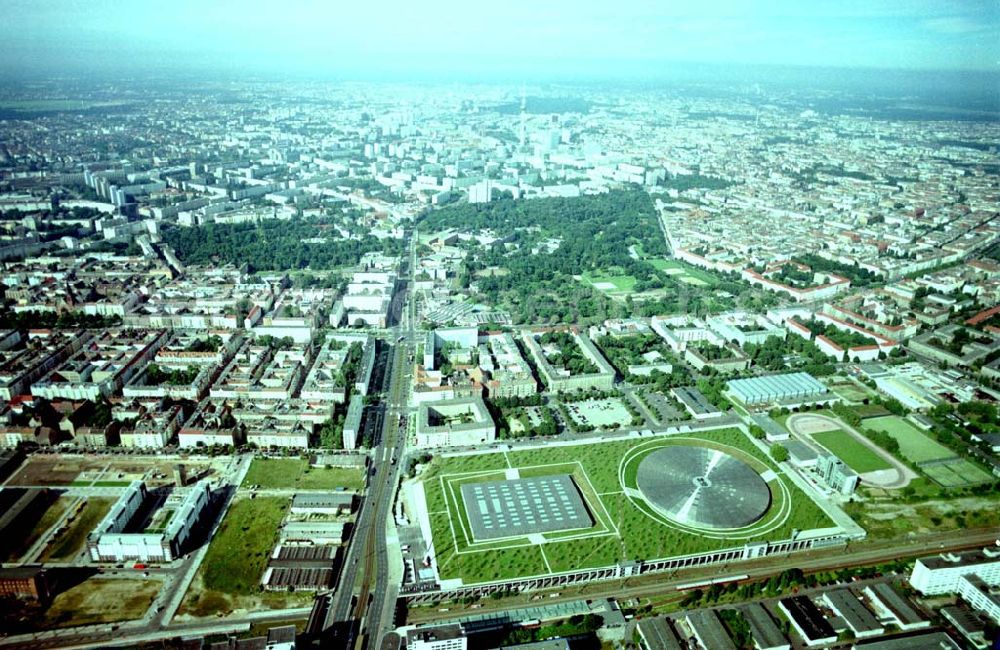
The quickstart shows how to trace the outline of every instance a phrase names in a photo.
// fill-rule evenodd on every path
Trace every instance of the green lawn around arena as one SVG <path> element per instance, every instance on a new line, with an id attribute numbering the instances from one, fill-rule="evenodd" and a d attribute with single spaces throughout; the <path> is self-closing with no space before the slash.
<path id="1" fill-rule="evenodd" d="M 814 433 L 812 438 L 836 456 L 856 472 L 860 474 L 879 470 L 890 469 L 891 465 L 875 452 L 846 431 L 837 430 Z"/>
<path id="2" fill-rule="evenodd" d="M 470 584 L 607 566 L 626 560 L 649 560 L 744 546 L 747 541 L 787 539 L 795 529 L 803 531 L 834 526 L 822 509 L 800 490 L 737 428 L 713 431 L 548 447 L 528 450 L 436 457 L 421 477 L 430 522 L 438 571 L 443 580 L 458 579 Z M 720 448 L 744 458 L 761 472 L 778 475 L 770 484 L 773 505 L 764 517 L 746 530 L 720 535 L 706 534 L 663 523 L 631 494 L 626 494 L 622 481 L 634 481 L 636 463 L 623 460 L 643 458 L 648 451 L 671 444 L 695 444 Z M 579 489 L 595 523 L 590 529 L 542 534 L 543 543 L 534 543 L 527 537 L 477 542 L 471 538 L 460 490 L 461 483 L 500 480 L 513 467 L 521 477 L 570 473 Z"/>
<path id="3" fill-rule="evenodd" d="M 863 420 L 863 427 L 887 433 L 899 443 L 900 453 L 913 463 L 919 463 L 956 457 L 955 452 L 934 441 L 903 419 L 897 416 L 886 416 Z"/>

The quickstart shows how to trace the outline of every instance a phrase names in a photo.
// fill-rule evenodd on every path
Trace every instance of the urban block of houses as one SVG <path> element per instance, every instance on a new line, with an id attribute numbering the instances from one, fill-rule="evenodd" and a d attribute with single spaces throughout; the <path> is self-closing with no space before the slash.
<path id="1" fill-rule="evenodd" d="M 87 399 L 93 401 L 119 393 L 127 382 L 143 369 L 169 337 L 166 331 L 122 329 L 106 331 L 89 340 L 81 349 L 51 370 L 31 386 L 32 395 L 49 399 Z"/>
<path id="2" fill-rule="evenodd" d="M 551 392 L 569 392 L 582 389 L 596 388 L 603 390 L 613 389 L 615 373 L 614 369 L 586 336 L 575 329 L 560 330 L 568 332 L 573 342 L 583 356 L 596 367 L 596 372 L 574 374 L 561 368 L 556 368 L 550 363 L 539 339 L 545 331 L 527 331 L 522 334 L 522 338 L 534 361 L 543 381 Z"/>
<path id="3" fill-rule="evenodd" d="M 496 426 L 482 397 L 472 397 L 421 404 L 418 409 L 416 427 L 416 443 L 418 447 L 438 447 L 474 445 L 493 442 L 496 437 Z"/>
<path id="4" fill-rule="evenodd" d="M 751 284 L 772 291 L 786 294 L 797 302 L 808 302 L 827 299 L 850 288 L 850 281 L 846 278 L 831 273 L 815 272 L 807 265 L 791 261 L 769 264 L 762 273 L 752 269 L 744 269 L 740 275 Z"/>

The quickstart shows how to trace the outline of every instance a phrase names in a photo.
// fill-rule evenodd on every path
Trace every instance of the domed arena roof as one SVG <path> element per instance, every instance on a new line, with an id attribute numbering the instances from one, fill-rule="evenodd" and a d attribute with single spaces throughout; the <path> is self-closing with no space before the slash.
<path id="1" fill-rule="evenodd" d="M 770 489 L 762 477 L 748 464 L 723 451 L 695 445 L 672 445 L 653 451 L 640 462 L 637 473 L 637 484 L 642 495 L 651 506 L 670 519 L 686 526 L 715 529 L 729 529 L 745 527 L 760 519 L 767 511 L 771 502 Z"/>

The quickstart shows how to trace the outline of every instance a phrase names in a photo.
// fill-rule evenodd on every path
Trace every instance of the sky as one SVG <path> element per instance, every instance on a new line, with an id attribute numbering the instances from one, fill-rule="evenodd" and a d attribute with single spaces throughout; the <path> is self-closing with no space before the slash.
<path id="1" fill-rule="evenodd" d="M 751 64 L 867 68 L 1000 71 L 1000 0 L 788 0 L 752 1 L 696 0 L 504 0 L 493 2 L 470 0 L 141 0 L 1 0 L 4 18 L 0 23 L 0 66 L 23 73 L 112 69 L 123 70 L 178 68 L 275 71 L 354 76 L 368 73 L 508 75 L 649 73 L 678 63 Z"/>

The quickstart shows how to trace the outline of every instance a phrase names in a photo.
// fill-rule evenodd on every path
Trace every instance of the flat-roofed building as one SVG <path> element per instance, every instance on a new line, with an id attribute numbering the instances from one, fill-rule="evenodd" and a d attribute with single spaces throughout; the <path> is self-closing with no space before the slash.
<path id="1" fill-rule="evenodd" d="M 455 623 L 407 630 L 406 641 L 406 650 L 468 650 L 468 640 L 462 625 Z"/>
<path id="2" fill-rule="evenodd" d="M 31 599 L 41 601 L 47 600 L 49 596 L 49 588 L 46 571 L 40 567 L 9 567 L 0 569 L 0 598 L 10 597 Z"/>
<path id="3" fill-rule="evenodd" d="M 596 388 L 602 390 L 610 390 L 614 387 L 615 370 L 597 349 L 589 338 L 573 329 L 566 330 L 584 358 L 593 365 L 594 371 L 575 374 L 562 368 L 556 368 L 550 362 L 539 340 L 543 333 L 533 332 L 524 332 L 522 338 L 537 367 L 539 372 L 549 391 L 556 392 L 569 392 L 582 389 Z"/>
<path id="4" fill-rule="evenodd" d="M 722 411 L 713 404 L 696 388 L 692 386 L 683 386 L 671 388 L 671 393 L 684 407 L 693 418 L 697 420 L 704 420 L 722 416 Z"/>
<path id="5" fill-rule="evenodd" d="M 878 621 L 872 613 L 851 591 L 846 588 L 828 590 L 822 594 L 821 598 L 852 632 L 856 638 L 861 639 L 880 635 L 884 633 L 884 627 Z"/>
<path id="6" fill-rule="evenodd" d="M 339 552 L 338 547 L 330 545 L 308 546 L 279 544 L 273 551 L 262 580 L 264 588 L 271 591 L 302 590 L 313 591 L 330 588 L 335 576 L 334 566 Z"/>
<path id="7" fill-rule="evenodd" d="M 837 640 L 837 635 L 828 621 L 816 605 L 807 596 L 795 596 L 779 600 L 778 606 L 787 617 L 795 630 L 808 646 L 816 646 L 830 644 Z"/>
<path id="8" fill-rule="evenodd" d="M 303 542 L 320 545 L 341 544 L 344 538 L 344 524 L 340 522 L 299 521 L 301 522 L 288 522 L 283 526 L 280 536 L 283 543 L 296 542 Z"/>
<path id="9" fill-rule="evenodd" d="M 445 400 L 421 404 L 418 410 L 416 428 L 416 445 L 421 447 L 466 446 L 492 442 L 496 436 L 496 426 L 483 399 L 477 395 L 473 397 Z"/>
<path id="10" fill-rule="evenodd" d="M 714 650 L 736 650 L 736 647 L 714 610 L 700 610 L 686 614 L 686 620 L 698 642 L 705 648 L 710 648 Z"/>
<path id="11" fill-rule="evenodd" d="M 1000 598 L 990 590 L 990 585 L 976 575 L 966 575 L 959 578 L 956 593 L 972 607 L 1000 625 Z"/>
<path id="12" fill-rule="evenodd" d="M 1000 585 L 1000 550 L 985 549 L 958 553 L 943 554 L 917 559 L 910 577 L 910 584 L 923 595 L 936 595 L 956 592 L 960 577 L 967 575 L 976 575 L 991 585 Z"/>
<path id="13" fill-rule="evenodd" d="M 727 383 L 727 393 L 748 407 L 771 405 L 779 405 L 788 407 L 800 405 L 831 402 L 840 400 L 826 386 L 805 372 L 795 372 L 732 380 Z"/>
<path id="14" fill-rule="evenodd" d="M 986 650 L 990 644 L 985 635 L 986 627 L 982 619 L 975 613 L 962 604 L 942 607 L 939 611 L 944 619 L 953 626 L 956 631 L 976 650 Z"/>
<path id="15" fill-rule="evenodd" d="M 743 617 L 748 624 L 755 647 L 759 650 L 789 650 L 791 646 L 788 640 L 778 627 L 770 613 L 759 603 L 751 603 L 740 608 Z"/>
<path id="16" fill-rule="evenodd" d="M 641 619 L 637 624 L 637 628 L 644 650 L 683 650 L 679 637 L 672 627 L 668 618 L 659 616 Z"/>
<path id="17" fill-rule="evenodd" d="M 354 505 L 355 497 L 354 493 L 346 491 L 317 494 L 313 493 L 297 494 L 293 497 L 290 513 L 295 514 L 302 514 L 306 515 L 313 514 L 335 515 L 352 512 Z"/>
<path id="18" fill-rule="evenodd" d="M 866 586 L 864 593 L 880 622 L 895 625 L 905 632 L 930 627 L 930 622 L 915 609 L 908 599 L 889 583 L 879 582 Z"/>
<path id="19" fill-rule="evenodd" d="M 190 488 L 171 494 L 159 510 L 170 510 L 168 521 L 160 527 L 133 532 L 126 530 L 134 525 L 133 519 L 149 497 L 144 483 L 137 481 L 122 495 L 105 518 L 87 539 L 87 546 L 92 562 L 118 562 L 126 560 L 145 562 L 169 562 L 180 556 L 194 533 L 195 528 L 208 508 L 211 498 L 209 481 L 202 480 Z"/>
<path id="20" fill-rule="evenodd" d="M 931 632 L 922 632 L 918 633 L 860 642 L 854 645 L 855 650 L 960 650 L 960 646 L 946 633 L 942 631 L 935 631 Z"/>

